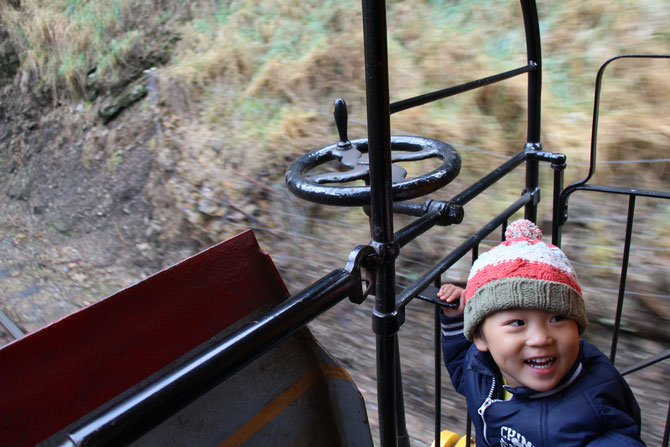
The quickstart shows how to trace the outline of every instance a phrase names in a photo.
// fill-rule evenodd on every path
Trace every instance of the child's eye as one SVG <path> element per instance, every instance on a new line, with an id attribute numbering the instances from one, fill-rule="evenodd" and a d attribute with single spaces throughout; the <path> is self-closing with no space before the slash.
<path id="1" fill-rule="evenodd" d="M 557 315 L 553 317 L 552 316 L 551 322 L 559 322 L 564 321 L 567 317 L 563 315 Z"/>
<path id="2" fill-rule="evenodd" d="M 507 323 L 509 325 L 515 327 L 520 327 L 525 325 L 524 321 L 519 319 L 515 320 L 512 320 Z"/>

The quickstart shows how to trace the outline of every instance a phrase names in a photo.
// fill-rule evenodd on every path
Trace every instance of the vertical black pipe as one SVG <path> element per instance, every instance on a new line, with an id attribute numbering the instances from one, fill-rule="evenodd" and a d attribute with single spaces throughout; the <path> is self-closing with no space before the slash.
<path id="1" fill-rule="evenodd" d="M 385 0 L 363 0 L 363 18 L 364 34 L 368 140 L 370 172 L 372 239 L 377 242 L 386 243 L 391 242 L 393 235 L 392 215 L 390 133 L 390 119 L 386 17 Z M 391 311 L 393 307 L 388 307 L 385 311 Z"/>
<path id="2" fill-rule="evenodd" d="M 561 247 L 561 235 L 562 229 L 560 224 L 561 220 L 560 196 L 564 185 L 564 172 L 566 165 L 565 163 L 559 164 L 553 162 L 551 166 L 554 171 L 553 194 L 552 223 L 552 244 L 558 247 Z"/>
<path id="3" fill-rule="evenodd" d="M 396 386 L 396 373 L 394 352 L 397 341 L 395 334 L 391 336 L 377 332 L 376 337 L 377 388 L 378 394 L 378 405 L 379 419 L 380 441 L 382 447 L 397 447 L 397 433 L 396 404 L 395 395 L 397 391 Z"/>
<path id="4" fill-rule="evenodd" d="M 469 411 L 467 412 L 466 423 L 466 445 L 469 447 L 470 443 L 471 435 L 471 425 L 472 425 Z M 479 242 L 473 246 L 472 253 L 472 263 L 473 263 L 478 259 L 479 249 Z"/>
<path id="5" fill-rule="evenodd" d="M 395 307 L 395 258 L 397 254 L 392 246 L 393 235 L 391 180 L 390 116 L 385 0 L 362 0 L 368 133 L 368 145 L 370 165 L 371 217 L 371 234 L 373 242 L 379 249 L 380 264 L 377 272 L 375 306 L 373 313 L 373 326 L 376 336 L 377 380 L 380 434 L 380 442 L 383 447 L 398 447 L 398 434 L 406 431 L 405 427 L 398 427 L 397 415 L 404 410 L 396 395 L 402 392 L 401 378 L 396 376 L 399 370 L 396 366 L 398 317 Z"/>
<path id="6" fill-rule="evenodd" d="M 442 311 L 441 307 L 436 305 L 435 307 L 434 328 L 434 360 L 435 382 L 435 399 L 434 403 L 435 407 L 435 413 L 434 436 L 436 446 L 441 446 L 440 438 L 441 428 L 441 401 L 442 359 L 441 340 L 442 336 L 441 327 L 440 315 Z M 435 281 L 435 286 L 439 288 L 441 283 L 439 275 Z"/>
<path id="7" fill-rule="evenodd" d="M 662 447 L 668 447 L 668 445 L 670 437 L 670 403 L 668 407 L 668 412 L 666 418 L 666 422 L 663 439 L 662 442 Z"/>
<path id="8" fill-rule="evenodd" d="M 631 194 L 629 198 L 629 203 L 625 237 L 624 248 L 620 278 L 620 282 L 614 326 L 610 354 L 610 360 L 614 365 L 617 348 L 619 331 L 620 327 L 623 308 L 623 303 L 625 292 L 627 278 L 627 274 L 632 236 L 632 230 L 634 217 L 635 203 L 635 195 Z"/>
<path id="9" fill-rule="evenodd" d="M 528 121 L 526 150 L 541 151 L 540 139 L 541 123 L 541 98 L 542 68 L 539 24 L 535 0 L 521 0 L 521 4 L 524 22 L 528 62 L 535 64 L 536 68 L 528 73 Z M 527 161 L 526 168 L 526 192 L 532 192 L 539 186 L 539 161 L 531 156 Z M 537 204 L 535 199 L 525 207 L 525 218 L 537 222 Z"/>
<path id="10" fill-rule="evenodd" d="M 539 23 L 535 0 L 521 0 L 521 4 L 524 22 L 528 63 L 534 63 L 536 68 L 528 73 L 528 119 L 527 140 L 531 143 L 540 143 L 541 95 L 542 71 L 541 49 Z"/>
<path id="11" fill-rule="evenodd" d="M 395 346 L 396 350 L 395 362 L 396 368 L 396 402 L 397 400 L 396 411 L 397 443 L 398 447 L 410 447 L 409 436 L 406 427 L 406 421 L 404 407 L 404 402 L 402 378 L 400 356 L 398 342 Z"/>

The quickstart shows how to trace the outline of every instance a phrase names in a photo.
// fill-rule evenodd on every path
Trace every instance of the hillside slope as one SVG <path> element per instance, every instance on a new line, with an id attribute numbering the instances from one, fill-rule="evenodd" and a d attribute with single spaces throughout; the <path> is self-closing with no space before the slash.
<path id="1" fill-rule="evenodd" d="M 369 241 L 366 217 L 359 211 L 309 205 L 290 196 L 283 183 L 284 169 L 300 154 L 335 141 L 336 133 L 330 110 L 334 98 L 344 96 L 350 108 L 350 139 L 366 136 L 360 4 L 354 1 L 218 1 L 64 0 L 16 0 L 0 3 L 0 309 L 27 333 L 247 228 L 253 228 L 293 293 L 344 262 L 352 247 Z M 595 72 L 607 58 L 626 52 L 670 52 L 670 12 L 663 0 L 539 2 L 544 40 L 543 142 L 546 150 L 568 153 L 570 163 L 587 160 Z M 388 3 L 392 101 L 524 65 L 518 2 L 497 0 L 445 1 L 411 0 Z M 525 84 L 519 79 L 392 117 L 393 133 L 422 135 L 456 143 L 464 160 L 462 175 L 437 198 L 448 198 L 524 146 Z M 611 160 L 666 159 L 670 142 L 668 62 L 616 65 L 606 80 L 598 155 Z M 632 281 L 651 297 L 632 302 L 652 316 L 627 328 L 645 337 L 633 340 L 651 352 L 668 341 L 662 329 L 670 316 L 665 296 L 670 288 L 665 270 L 670 259 L 669 207 L 649 204 L 639 264 Z M 314 330 L 351 370 L 369 403 L 375 403 L 368 308 L 342 306 L 314 325 Z M 406 282 L 459 241 L 467 230 L 520 191 L 518 184 L 503 184 L 467 209 L 467 223 L 407 247 L 399 264 L 399 281 Z M 620 257 L 619 241 L 608 239 L 625 214 L 625 203 L 608 209 L 611 220 L 581 219 L 575 224 L 583 238 L 565 249 L 579 258 L 582 278 L 593 287 L 613 287 L 601 270 L 584 270 L 594 263 L 616 271 Z M 430 360 L 420 352 L 431 324 L 428 312 L 408 317 L 411 332 L 408 363 L 409 403 L 420 416 L 409 419 L 413 437 L 430 442 L 430 386 L 422 382 L 422 371 Z M 662 162 L 628 165 L 611 164 L 598 169 L 601 180 L 667 189 L 670 172 Z M 585 176 L 585 164 L 569 167 L 566 182 Z M 593 204 L 575 201 L 571 207 L 588 215 Z M 450 279 L 462 279 L 467 262 L 450 272 Z"/>

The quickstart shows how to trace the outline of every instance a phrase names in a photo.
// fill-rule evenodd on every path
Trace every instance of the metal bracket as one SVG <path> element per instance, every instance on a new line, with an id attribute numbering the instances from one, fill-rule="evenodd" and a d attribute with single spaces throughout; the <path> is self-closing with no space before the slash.
<path id="1" fill-rule="evenodd" d="M 393 334 L 397 333 L 405 321 L 405 315 L 404 306 L 390 313 L 386 314 L 381 313 L 376 310 L 373 310 L 372 328 L 374 333 L 384 335 Z"/>
<path id="2" fill-rule="evenodd" d="M 540 199 L 541 188 L 537 187 L 531 192 L 530 191 L 531 197 L 531 204 L 535 206 L 539 205 Z M 522 193 L 522 195 L 528 193 L 529 191 L 525 189 L 524 189 Z"/>
<path id="3" fill-rule="evenodd" d="M 527 144 L 526 151 L 527 155 L 529 159 L 533 159 L 535 160 L 549 162 L 553 164 L 565 164 L 567 158 L 565 154 L 551 152 L 541 151 L 541 146 L 538 146 L 540 150 L 536 149 L 529 149 Z"/>
<path id="4" fill-rule="evenodd" d="M 362 304 L 370 294 L 374 294 L 374 290 L 376 275 L 376 269 L 374 267 L 379 261 L 379 255 L 372 246 L 366 245 L 361 245 L 356 247 L 350 252 L 345 269 L 353 276 L 354 290 L 350 297 L 350 301 L 356 304 Z"/>
<path id="5" fill-rule="evenodd" d="M 451 202 L 434 200 L 427 200 L 424 207 L 428 210 L 434 210 L 440 212 L 440 219 L 437 225 L 446 226 L 454 224 L 459 224 L 463 221 L 464 215 L 464 210 L 462 206 Z"/>

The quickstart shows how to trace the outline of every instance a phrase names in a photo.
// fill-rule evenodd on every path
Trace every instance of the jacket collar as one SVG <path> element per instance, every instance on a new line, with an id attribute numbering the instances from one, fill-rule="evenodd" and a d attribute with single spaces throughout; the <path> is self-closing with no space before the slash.
<path id="1" fill-rule="evenodd" d="M 553 395 L 560 392 L 576 381 L 582 372 L 583 368 L 584 346 L 583 340 L 580 340 L 580 349 L 576 362 L 556 386 L 550 390 L 542 392 L 538 392 L 530 388 L 521 386 L 519 387 L 513 387 L 505 385 L 505 389 L 518 398 L 537 399 Z M 473 343 L 474 351 L 472 361 L 468 368 L 474 372 L 496 378 L 498 383 L 502 383 L 502 379 L 500 371 L 489 352 L 484 352 L 477 350 Z"/>

